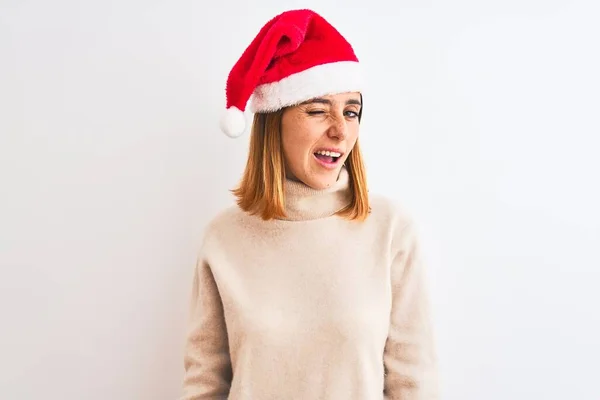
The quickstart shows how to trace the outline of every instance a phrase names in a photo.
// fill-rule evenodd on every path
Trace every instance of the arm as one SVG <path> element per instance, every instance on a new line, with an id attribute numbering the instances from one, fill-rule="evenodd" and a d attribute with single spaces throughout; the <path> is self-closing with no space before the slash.
<path id="1" fill-rule="evenodd" d="M 228 395 L 232 376 L 227 334 L 222 305 L 218 289 L 209 265 L 205 260 L 199 259 L 194 272 L 189 321 L 189 328 L 184 350 L 184 362 L 185 370 L 182 400 L 219 400 L 226 399 Z"/>
<path id="2" fill-rule="evenodd" d="M 417 236 L 412 224 L 407 224 L 395 241 L 395 253 L 391 266 L 392 306 L 389 333 L 385 348 L 384 357 L 385 374 L 384 396 L 386 400 L 435 400 L 439 399 L 437 384 L 436 358 L 430 318 L 423 261 L 420 254 Z"/>

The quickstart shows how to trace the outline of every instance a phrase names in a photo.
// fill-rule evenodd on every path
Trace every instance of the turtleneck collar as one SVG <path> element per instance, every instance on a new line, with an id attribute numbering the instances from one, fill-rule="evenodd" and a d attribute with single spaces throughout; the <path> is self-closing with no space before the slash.
<path id="1" fill-rule="evenodd" d="M 341 168 L 337 181 L 331 187 L 321 190 L 313 189 L 302 182 L 289 179 L 285 180 L 285 210 L 287 215 L 284 220 L 296 221 L 316 219 L 327 217 L 333 215 L 340 210 L 349 204 L 351 200 L 351 194 L 349 182 L 349 174 L 345 166 Z"/>

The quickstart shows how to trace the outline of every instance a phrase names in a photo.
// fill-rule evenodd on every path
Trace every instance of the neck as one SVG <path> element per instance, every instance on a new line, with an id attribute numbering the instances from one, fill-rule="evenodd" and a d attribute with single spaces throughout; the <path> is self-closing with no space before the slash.
<path id="1" fill-rule="evenodd" d="M 285 184 L 285 209 L 287 216 L 283 219 L 293 221 L 317 219 L 331 216 L 348 205 L 351 199 L 351 195 L 349 183 L 349 174 L 346 168 L 343 167 L 336 181 L 331 187 L 320 190 L 312 188 L 300 181 L 292 177 L 287 178 Z"/>

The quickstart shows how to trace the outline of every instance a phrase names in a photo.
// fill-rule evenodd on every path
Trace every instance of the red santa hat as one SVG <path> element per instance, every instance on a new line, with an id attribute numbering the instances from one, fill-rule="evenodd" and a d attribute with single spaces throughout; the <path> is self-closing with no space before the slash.
<path id="1" fill-rule="evenodd" d="M 228 136 L 234 138 L 240 136 L 246 129 L 246 118 L 244 113 L 249 102 L 251 111 L 255 113 L 275 111 L 313 98 L 330 94 L 358 91 L 363 91 L 362 76 L 358 60 L 352 47 L 340 33 L 322 17 L 313 11 L 305 9 L 283 12 L 266 23 L 235 64 L 229 74 L 226 89 L 227 109 L 221 120 L 221 129 Z"/>

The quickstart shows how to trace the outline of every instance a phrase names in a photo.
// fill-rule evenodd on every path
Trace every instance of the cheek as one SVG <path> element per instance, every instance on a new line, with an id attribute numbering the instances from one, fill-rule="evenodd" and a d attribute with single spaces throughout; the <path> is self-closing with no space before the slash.
<path id="1" fill-rule="evenodd" d="M 354 120 L 350 127 L 349 131 L 351 136 L 352 136 L 355 138 L 357 138 L 359 133 L 360 127 L 360 123 L 356 120 Z"/>
<path id="2" fill-rule="evenodd" d="M 359 130 L 358 126 L 352 126 L 348 131 L 347 141 L 351 146 L 352 147 L 354 146 L 358 139 L 359 134 Z"/>
<path id="3" fill-rule="evenodd" d="M 311 154 L 311 150 L 314 142 L 311 137 L 298 131 L 294 137 L 290 137 L 288 141 L 287 152 L 289 155 L 289 157 L 295 161 L 301 162 L 307 158 Z"/>
<path id="4" fill-rule="evenodd" d="M 287 158 L 291 160 L 298 161 L 305 159 L 312 154 L 311 151 L 314 145 L 318 141 L 319 136 L 315 134 L 315 129 L 311 127 L 309 122 L 299 117 L 297 118 L 291 118 L 282 125 L 283 130 L 282 135 L 283 148 Z"/>

